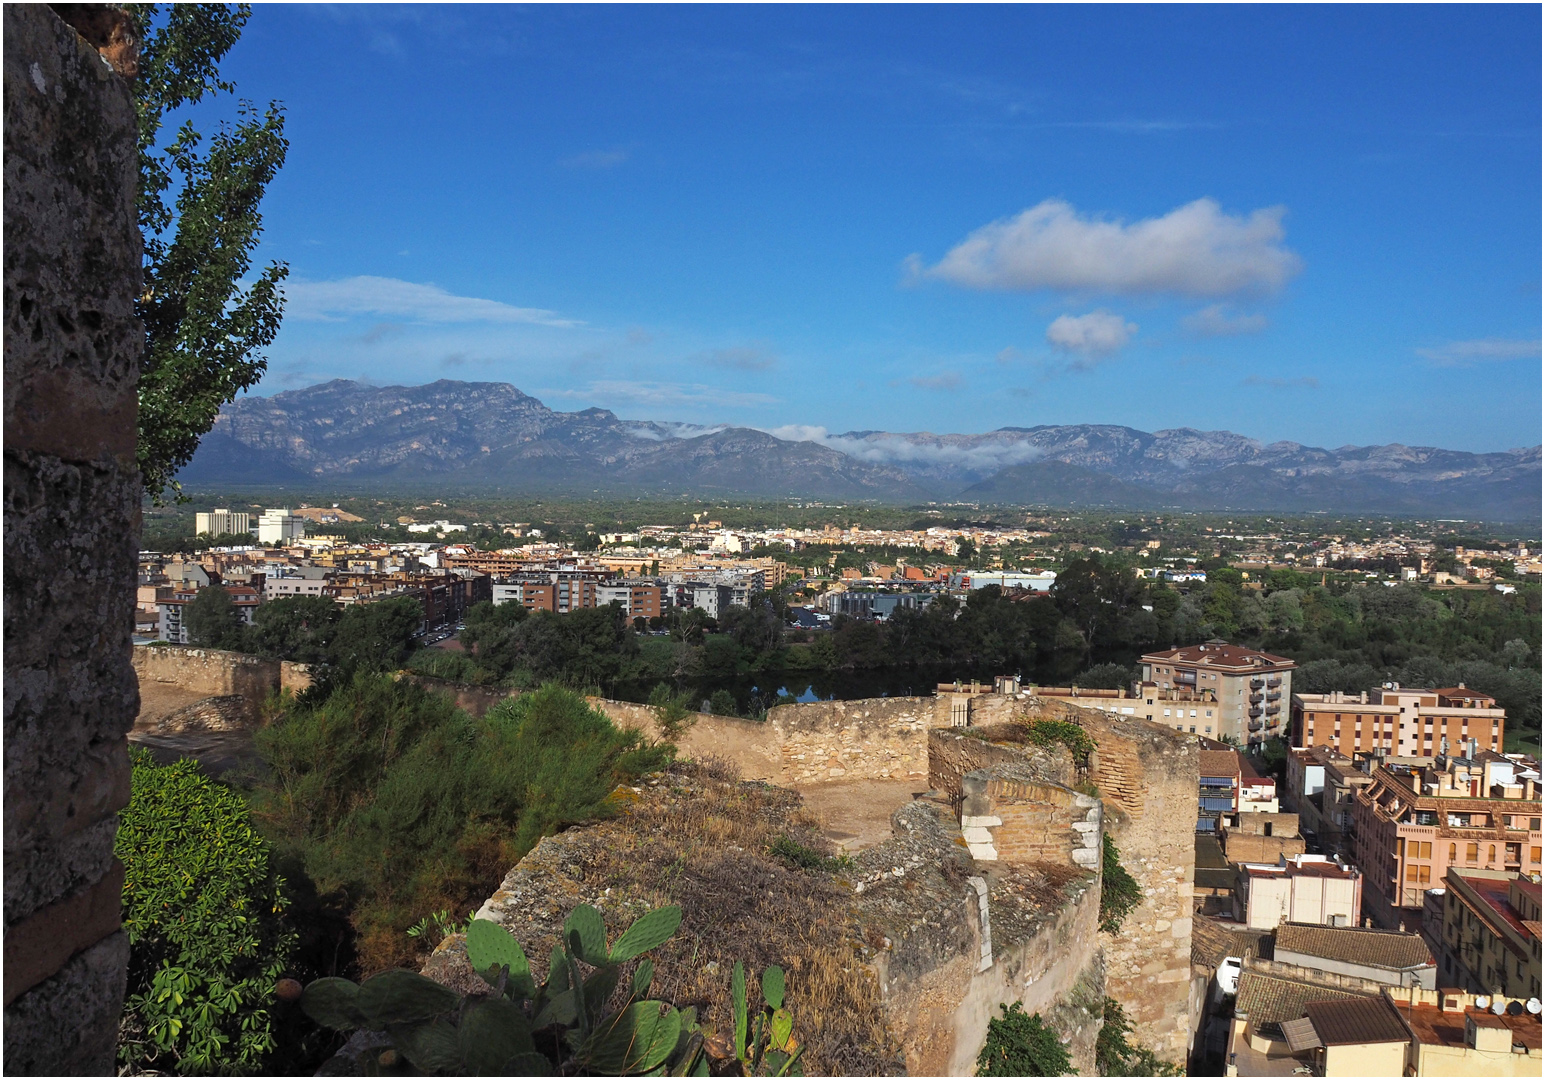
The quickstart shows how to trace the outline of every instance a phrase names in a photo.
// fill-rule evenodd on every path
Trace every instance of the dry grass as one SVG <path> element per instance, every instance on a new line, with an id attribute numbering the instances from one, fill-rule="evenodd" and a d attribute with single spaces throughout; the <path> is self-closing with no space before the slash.
<path id="1" fill-rule="evenodd" d="M 806 1074 L 866 1075 L 895 1074 L 903 1063 L 888 1031 L 874 976 L 861 957 L 851 889 L 829 873 L 794 869 L 766 853 L 780 835 L 830 856 L 832 849 L 794 791 L 718 779 L 710 766 L 676 765 L 634 802 L 623 798 L 620 818 L 556 837 L 550 850 L 532 853 L 544 862 L 537 882 L 545 894 L 576 892 L 601 908 L 611 934 L 619 933 L 638 913 L 673 902 L 683 907 L 683 925 L 677 935 L 653 954 L 657 974 L 653 994 L 681 1006 L 696 1006 L 702 1021 L 724 1035 L 731 1032 L 730 975 L 735 961 L 745 962 L 755 1009 L 759 974 L 770 964 L 782 965 L 788 975 L 787 1006 L 794 1013 L 796 1038 L 806 1046 Z M 548 928 L 559 904 L 541 904 L 554 912 L 533 922 L 531 937 L 512 924 L 540 968 L 556 938 Z M 551 881 L 558 868 L 568 882 Z"/>

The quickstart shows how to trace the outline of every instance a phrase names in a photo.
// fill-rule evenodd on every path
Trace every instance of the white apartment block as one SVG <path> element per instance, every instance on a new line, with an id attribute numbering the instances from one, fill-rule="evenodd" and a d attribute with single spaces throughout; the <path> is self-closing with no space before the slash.
<path id="1" fill-rule="evenodd" d="M 259 543 L 271 545 L 282 545 L 291 540 L 305 535 L 305 518 L 292 514 L 288 507 L 278 509 L 265 509 L 257 524 Z"/>
<path id="2" fill-rule="evenodd" d="M 244 536 L 250 532 L 250 516 L 244 512 L 233 512 L 228 509 L 218 508 L 210 512 L 200 512 L 196 514 L 196 534 L 215 536 L 239 534 Z"/>

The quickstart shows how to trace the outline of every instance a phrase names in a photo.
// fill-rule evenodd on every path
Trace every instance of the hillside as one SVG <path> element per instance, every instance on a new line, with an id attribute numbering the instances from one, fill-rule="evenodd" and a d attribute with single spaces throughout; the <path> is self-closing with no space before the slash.
<path id="1" fill-rule="evenodd" d="M 622 420 L 603 408 L 561 413 L 508 384 L 441 381 L 417 387 L 379 387 L 339 380 L 270 397 L 247 397 L 225 408 L 181 479 L 187 485 L 265 487 L 325 482 L 333 486 L 454 487 L 512 493 L 724 494 L 901 502 L 960 499 L 1043 505 L 1392 514 L 1537 522 L 1541 514 L 1541 447 L 1482 454 L 1397 444 L 1326 449 L 1286 441 L 1266 444 L 1232 432 L 1178 428 L 1149 433 L 1118 425 L 1047 425 L 970 434 L 850 432 L 797 442 L 745 427 L 692 428 L 662 422 Z"/>

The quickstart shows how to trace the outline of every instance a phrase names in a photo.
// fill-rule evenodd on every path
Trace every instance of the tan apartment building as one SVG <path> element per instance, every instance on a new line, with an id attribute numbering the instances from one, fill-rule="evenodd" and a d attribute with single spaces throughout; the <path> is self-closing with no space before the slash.
<path id="1" fill-rule="evenodd" d="M 1353 791 L 1372 782 L 1372 775 L 1359 769 L 1354 760 L 1328 747 L 1320 746 L 1309 749 L 1291 749 L 1287 761 L 1287 809 L 1298 813 L 1301 833 L 1313 837 L 1324 852 L 1352 858 Z"/>
<path id="2" fill-rule="evenodd" d="M 1376 691 L 1358 693 L 1294 694 L 1291 699 L 1292 715 L 1290 745 L 1299 748 L 1327 746 L 1349 756 L 1361 751 L 1382 750 L 1401 757 L 1434 757 L 1448 750 L 1457 754 L 1473 738 L 1480 750 L 1502 751 L 1506 712 L 1496 706 L 1494 697 L 1462 686 L 1433 689 L 1403 688 L 1393 683 Z"/>
<path id="3" fill-rule="evenodd" d="M 1482 869 L 1538 875 L 1541 869 L 1541 805 L 1537 768 L 1525 768 L 1525 762 L 1484 751 L 1475 759 L 1441 756 L 1426 765 L 1384 764 L 1372 770 L 1372 783 L 1353 792 L 1353 847 L 1355 860 L 1365 873 L 1364 910 L 1380 926 L 1419 931 L 1425 891 L 1441 884 L 1450 869 Z"/>
<path id="4" fill-rule="evenodd" d="M 1444 975 L 1446 983 L 1484 994 L 1499 994 L 1516 998 L 1539 998 L 1541 991 L 1541 883 L 1520 876 L 1489 870 L 1450 870 L 1445 878 L 1443 931 Z"/>
<path id="5" fill-rule="evenodd" d="M 1235 897 L 1235 918 L 1251 929 L 1272 930 L 1287 921 L 1328 926 L 1356 926 L 1359 915 L 1363 876 L 1355 866 L 1345 866 L 1318 856 L 1300 854 L 1280 861 L 1278 865 L 1246 864 L 1240 868 Z"/>
<path id="6" fill-rule="evenodd" d="M 1196 695 L 1200 700 L 1210 693 L 1212 703 L 1187 701 L 1183 706 L 1188 714 L 1194 709 L 1200 721 L 1198 733 L 1244 745 L 1257 745 L 1269 737 L 1286 735 L 1292 673 L 1296 665 L 1291 659 L 1214 640 L 1200 644 L 1143 655 L 1140 659 L 1142 684 L 1154 684 L 1154 705 L 1162 710 L 1157 692 L 1174 691 Z M 1209 708 L 1217 712 L 1214 731 L 1203 731 Z M 1176 727 L 1177 718 L 1158 715 L 1154 721 Z M 1193 718 L 1186 714 L 1183 723 L 1189 729 Z"/>

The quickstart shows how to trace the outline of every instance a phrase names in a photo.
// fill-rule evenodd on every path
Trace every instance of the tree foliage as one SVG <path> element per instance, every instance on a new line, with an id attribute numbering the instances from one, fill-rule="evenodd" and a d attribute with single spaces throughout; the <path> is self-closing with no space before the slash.
<path id="1" fill-rule="evenodd" d="M 1179 1076 L 1182 1072 L 1176 1065 L 1159 1058 L 1149 1049 L 1131 1046 L 1126 1037 L 1133 1029 L 1120 1003 L 1106 996 L 1103 1007 L 1103 1023 L 1096 1042 L 1095 1055 L 1097 1071 L 1103 1076 Z"/>
<path id="2" fill-rule="evenodd" d="M 241 650 L 246 642 L 246 628 L 228 591 L 219 585 L 212 585 L 198 590 L 193 599 L 185 604 L 183 616 L 189 642 L 194 645 L 208 648 Z"/>
<path id="3" fill-rule="evenodd" d="M 138 216 L 144 244 L 143 287 L 135 308 L 147 331 L 139 387 L 139 462 L 147 492 L 159 502 L 168 488 L 180 492 L 173 475 L 191 460 L 200 438 L 212 428 L 218 409 L 261 378 L 267 363 L 261 352 L 276 336 L 284 306 L 280 284 L 289 271 L 285 263 L 271 263 L 245 285 L 262 227 L 259 204 L 287 154 L 282 106 L 273 101 L 261 112 L 251 102 L 238 102 L 234 124 L 222 125 L 206 140 L 187 119 L 167 142 L 161 136 L 167 116 L 236 88 L 218 73 L 222 61 L 238 39 L 251 11 L 247 4 L 127 5 L 141 42 L 138 77 L 133 85 L 138 122 L 140 174 Z"/>
<path id="4" fill-rule="evenodd" d="M 1125 919 L 1143 900 L 1142 889 L 1121 863 L 1119 849 L 1107 832 L 1103 835 L 1102 850 L 1102 871 L 1100 909 L 1100 928 L 1107 933 L 1117 933 Z"/>
<path id="5" fill-rule="evenodd" d="M 1002 1015 L 989 1020 L 986 1042 L 977 1059 L 977 1075 L 1014 1077 L 1075 1075 L 1070 1056 L 1055 1031 L 1044 1023 L 1039 1013 L 1026 1015 L 1022 1003 L 1015 1001 L 1012 1006 L 1000 1004 Z"/>
<path id="6" fill-rule="evenodd" d="M 257 818 L 285 850 L 294 854 L 321 892 L 349 898 L 363 966 L 370 970 L 411 959 L 414 945 L 404 932 L 419 918 L 440 909 L 462 911 L 486 897 L 503 873 L 544 835 L 608 813 L 608 797 L 617 785 L 663 766 L 672 756 L 669 744 L 648 744 L 637 732 L 620 730 L 573 691 L 553 685 L 499 704 L 480 721 L 457 709 L 451 699 L 389 675 L 360 673 L 318 703 L 298 702 L 254 737 L 268 773 L 252 796 Z"/>
<path id="7" fill-rule="evenodd" d="M 268 844 L 252 827 L 245 803 L 236 793 L 205 778 L 190 759 L 158 767 L 145 750 L 133 749 L 130 804 L 122 811 L 114 851 L 125 867 L 124 926 L 131 945 L 125 1028 L 129 1035 L 120 1044 L 120 1059 L 131 1068 L 196 1073 L 255 1071 L 274 1046 L 269 1002 L 294 946 L 295 936 L 285 917 L 288 900 L 284 880 L 273 871 Z"/>

